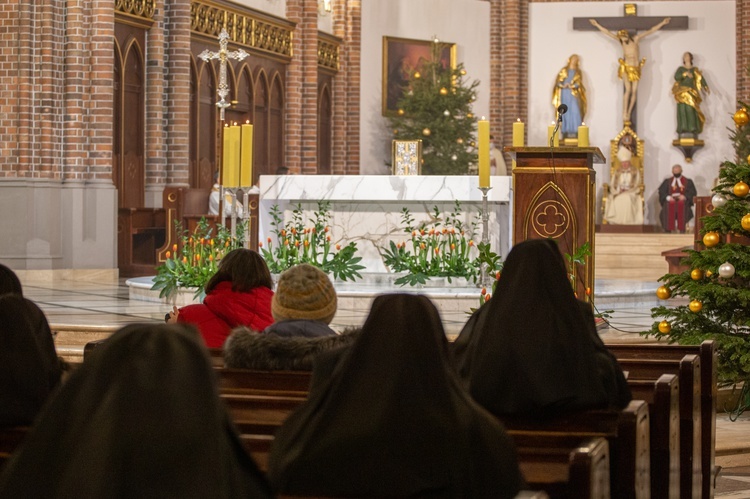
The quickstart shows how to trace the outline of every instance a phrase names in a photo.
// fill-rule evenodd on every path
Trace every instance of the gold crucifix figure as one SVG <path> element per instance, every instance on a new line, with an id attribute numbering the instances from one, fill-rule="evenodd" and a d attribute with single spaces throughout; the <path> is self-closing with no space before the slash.
<path id="1" fill-rule="evenodd" d="M 219 83 L 217 91 L 219 98 L 216 105 L 220 110 L 220 120 L 223 122 L 225 118 L 225 109 L 231 105 L 226 101 L 229 91 L 227 80 L 226 66 L 228 59 L 244 60 L 249 54 L 241 49 L 234 51 L 227 50 L 229 35 L 224 27 L 219 36 L 219 44 L 220 48 L 218 52 L 212 52 L 208 50 L 204 50 L 199 56 L 203 61 L 208 62 L 214 59 L 219 59 Z"/>

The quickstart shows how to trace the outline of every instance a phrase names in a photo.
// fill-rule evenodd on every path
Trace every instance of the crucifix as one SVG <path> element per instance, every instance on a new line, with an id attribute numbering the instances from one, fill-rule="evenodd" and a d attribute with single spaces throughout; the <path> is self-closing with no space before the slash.
<path id="1" fill-rule="evenodd" d="M 625 4 L 625 15 L 621 17 L 573 18 L 573 30 L 598 30 L 621 44 L 623 51 L 623 56 L 619 60 L 618 76 L 623 82 L 624 91 L 622 116 L 624 125 L 635 130 L 635 118 L 634 114 L 638 85 L 641 75 L 641 69 L 645 63 L 645 58 L 640 59 L 639 50 L 639 42 L 647 36 L 661 29 L 670 30 L 680 30 L 688 28 L 688 16 L 672 17 L 638 17 L 635 4 Z"/>
<path id="2" fill-rule="evenodd" d="M 217 91 L 219 98 L 216 105 L 220 110 L 220 120 L 223 122 L 225 118 L 225 109 L 231 105 L 225 99 L 229 93 L 227 81 L 227 72 L 226 67 L 228 59 L 234 59 L 240 61 L 244 60 L 249 54 L 241 49 L 234 51 L 227 50 L 229 35 L 224 27 L 219 36 L 219 44 L 220 48 L 218 52 L 212 52 L 208 50 L 204 50 L 199 56 L 204 62 L 208 62 L 214 59 L 219 59 L 219 83 Z"/>

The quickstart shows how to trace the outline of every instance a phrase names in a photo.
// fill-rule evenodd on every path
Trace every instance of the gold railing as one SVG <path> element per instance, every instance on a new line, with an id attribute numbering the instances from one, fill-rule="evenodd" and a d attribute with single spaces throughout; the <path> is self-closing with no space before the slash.
<path id="1" fill-rule="evenodd" d="M 191 28 L 193 32 L 209 36 L 213 38 L 218 37 L 223 27 L 228 31 L 230 41 L 241 46 L 247 47 L 290 60 L 292 56 L 293 26 L 276 23 L 271 20 L 231 10 L 208 1 L 191 1 Z"/>
<path id="2" fill-rule="evenodd" d="M 318 66 L 322 68 L 334 71 L 339 71 L 339 58 L 340 44 L 338 41 L 323 39 L 319 39 L 317 52 L 318 58 Z"/>
<path id="3" fill-rule="evenodd" d="M 127 14 L 140 18 L 148 20 L 153 20 L 155 9 L 155 0 L 115 0 L 115 12 Z"/>

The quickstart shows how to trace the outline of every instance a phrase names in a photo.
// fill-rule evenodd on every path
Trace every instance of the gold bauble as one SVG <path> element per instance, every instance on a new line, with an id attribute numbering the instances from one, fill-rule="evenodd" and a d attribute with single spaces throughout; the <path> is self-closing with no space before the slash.
<path id="1" fill-rule="evenodd" d="M 462 75 L 463 76 L 467 74 L 466 70 L 465 69 L 461 69 L 460 71 L 460 75 Z"/>
<path id="2" fill-rule="evenodd" d="M 733 119 L 736 125 L 739 127 L 746 125 L 750 120 L 750 116 L 747 111 L 743 108 L 744 109 L 740 109 L 734 114 Z"/>
<path id="3" fill-rule="evenodd" d="M 749 154 L 746 159 L 747 163 L 750 164 L 750 154 Z"/>
<path id="4" fill-rule="evenodd" d="M 671 326 L 669 322 L 665 320 L 664 320 L 659 323 L 658 328 L 659 332 L 663 334 L 668 334 L 671 330 Z"/>
<path id="5" fill-rule="evenodd" d="M 703 277 L 703 271 L 697 268 L 692 270 L 690 275 L 692 280 L 697 281 L 702 279 Z"/>
<path id="6" fill-rule="evenodd" d="M 422 132 L 424 136 L 430 136 L 431 132 L 429 128 L 424 128 Z"/>
<path id="7" fill-rule="evenodd" d="M 746 230 L 750 231 L 750 214 L 746 214 L 741 220 L 741 225 L 744 230 Z"/>
<path id="8" fill-rule="evenodd" d="M 471 147 L 475 147 L 476 144 L 475 141 L 471 141 L 470 144 Z"/>
<path id="9" fill-rule="evenodd" d="M 471 113 L 467 113 L 467 118 L 473 118 L 473 114 Z"/>
<path id="10" fill-rule="evenodd" d="M 716 232 L 712 231 L 706 233 L 703 237 L 703 244 L 708 248 L 716 246 L 720 241 L 720 235 Z"/>
<path id="11" fill-rule="evenodd" d="M 657 287 L 656 293 L 657 297 L 661 300 L 666 300 L 670 298 L 671 296 L 671 292 L 668 287 L 662 285 L 658 289 Z"/>
<path id="12" fill-rule="evenodd" d="M 439 90 L 440 95 L 442 95 L 444 96 L 448 94 L 448 92 L 447 88 L 443 87 Z"/>
<path id="13" fill-rule="evenodd" d="M 406 112 L 402 109 L 398 109 L 397 112 L 397 113 L 399 116 L 403 116 L 405 113 Z"/>
<path id="14" fill-rule="evenodd" d="M 702 302 L 699 300 L 692 300 L 689 304 L 688 306 L 691 312 L 696 313 L 700 312 L 702 309 Z"/>
<path id="15" fill-rule="evenodd" d="M 706 270 L 705 275 L 706 278 L 710 278 L 713 274 L 712 271 L 708 270 Z"/>
<path id="16" fill-rule="evenodd" d="M 393 135 L 397 135 L 398 134 L 398 130 L 396 129 L 393 130 Z"/>
<path id="17" fill-rule="evenodd" d="M 462 138 L 458 138 L 457 141 L 458 144 L 463 144 L 464 140 Z"/>
<path id="18" fill-rule="evenodd" d="M 417 79 L 421 78 L 421 75 L 419 71 L 416 71 L 413 75 L 414 78 Z"/>
<path id="19" fill-rule="evenodd" d="M 733 188 L 733 192 L 735 196 L 742 198 L 748 195 L 750 191 L 750 186 L 746 183 L 744 181 L 740 181 L 735 184 Z"/>

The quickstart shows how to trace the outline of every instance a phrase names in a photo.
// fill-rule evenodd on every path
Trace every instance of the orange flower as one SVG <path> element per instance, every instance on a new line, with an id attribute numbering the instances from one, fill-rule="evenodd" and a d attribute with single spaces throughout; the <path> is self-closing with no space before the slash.
<path id="1" fill-rule="evenodd" d="M 324 230 L 324 232 L 327 232 L 325 233 L 329 232 L 330 228 L 329 226 L 326 226 Z"/>
<path id="2" fill-rule="evenodd" d="M 453 242 L 450 246 L 451 250 L 455 250 L 455 245 Z"/>
<path id="3" fill-rule="evenodd" d="M 295 241 L 295 247 L 299 247 L 300 245 L 300 241 Z"/>
<path id="4" fill-rule="evenodd" d="M 166 251 L 165 256 L 168 259 L 172 258 L 171 257 L 171 253 L 170 251 Z"/>
<path id="5" fill-rule="evenodd" d="M 296 236 L 297 232 L 296 228 L 292 228 L 291 231 L 294 236 L 295 234 Z"/>
<path id="6" fill-rule="evenodd" d="M 214 257 L 213 255 L 209 255 L 208 260 L 212 262 L 214 261 Z"/>
<path id="7" fill-rule="evenodd" d="M 225 246 L 226 247 L 228 248 L 230 245 L 230 241 L 226 241 Z"/>
<path id="8" fill-rule="evenodd" d="M 468 244 L 470 247 L 474 246 L 474 244 L 473 240 L 470 240 L 468 243 Z"/>
<path id="9" fill-rule="evenodd" d="M 501 276 L 501 272 L 499 271 L 497 271 L 496 274 L 496 280 L 499 280 Z"/>
<path id="10" fill-rule="evenodd" d="M 420 249 L 424 250 L 425 249 L 425 245 L 424 243 L 420 243 Z"/>
<path id="11" fill-rule="evenodd" d="M 329 240 L 329 242 L 331 241 L 331 237 L 329 234 L 326 238 L 328 242 Z"/>
<path id="12" fill-rule="evenodd" d="M 289 241 L 290 240 L 286 239 L 285 238 L 284 243 L 287 247 L 289 245 Z"/>
<path id="13" fill-rule="evenodd" d="M 425 235 L 425 231 L 426 230 L 422 229 L 421 228 L 420 233 L 423 237 Z"/>
<path id="14" fill-rule="evenodd" d="M 464 236 L 465 234 L 465 233 L 463 230 L 460 232 L 461 236 Z"/>
<path id="15" fill-rule="evenodd" d="M 585 292 L 587 296 L 591 296 L 591 288 L 589 287 L 587 287 L 585 291 Z"/>
<path id="16" fill-rule="evenodd" d="M 281 231 L 281 235 L 282 237 L 286 236 L 286 230 L 282 229 Z"/>
<path id="17" fill-rule="evenodd" d="M 261 248 L 263 247 L 263 243 L 262 242 L 258 242 L 258 247 Z"/>
<path id="18" fill-rule="evenodd" d="M 446 234 L 448 232 L 447 228 L 443 228 L 442 231 L 443 234 Z"/>
<path id="19" fill-rule="evenodd" d="M 186 256 L 184 256 L 182 260 L 182 262 L 186 264 L 187 262 L 188 264 L 188 260 Z"/>
<path id="20" fill-rule="evenodd" d="M 200 242 L 201 244 L 205 244 L 205 238 L 200 238 Z"/>
<path id="21" fill-rule="evenodd" d="M 267 241 L 269 245 L 273 242 L 272 241 L 271 237 L 269 237 L 268 236 Z"/>
<path id="22" fill-rule="evenodd" d="M 435 232 L 434 229 L 429 229 L 431 230 L 427 233 L 430 235 L 434 235 Z"/>
<path id="23" fill-rule="evenodd" d="M 213 246 L 214 246 L 215 242 L 216 241 L 212 238 L 211 240 L 210 238 L 210 245 Z"/>
<path id="24" fill-rule="evenodd" d="M 484 300 L 485 298 L 485 303 L 489 301 L 491 297 L 491 294 L 487 293 L 489 294 L 486 294 Z"/>
<path id="25" fill-rule="evenodd" d="M 434 252 L 436 255 L 439 254 L 439 248 L 435 248 L 434 251 Z"/>
<path id="26" fill-rule="evenodd" d="M 200 260 L 200 254 L 196 254 L 195 253 L 194 258 L 196 262 Z"/>
<path id="27" fill-rule="evenodd" d="M 309 247 L 309 240 L 305 240 L 304 242 L 304 246 L 307 247 Z"/>
<path id="28" fill-rule="evenodd" d="M 173 244 L 172 249 L 173 252 L 177 252 L 178 246 L 177 244 Z"/>
<path id="29" fill-rule="evenodd" d="M 191 245 L 193 242 L 193 238 L 191 237 L 189 237 L 188 241 Z"/>
<path id="30" fill-rule="evenodd" d="M 487 291 L 487 290 L 484 286 L 481 291 L 481 295 L 486 295 Z"/>
<path id="31" fill-rule="evenodd" d="M 312 229 L 311 227 L 311 232 L 314 233 L 316 233 L 316 229 L 314 226 Z"/>
<path id="32" fill-rule="evenodd" d="M 415 230 L 412 231 L 412 235 L 414 238 L 417 234 L 417 231 Z"/>
<path id="33" fill-rule="evenodd" d="M 341 249 L 341 245 L 340 244 L 336 244 L 336 246 L 335 247 L 337 251 Z"/>

